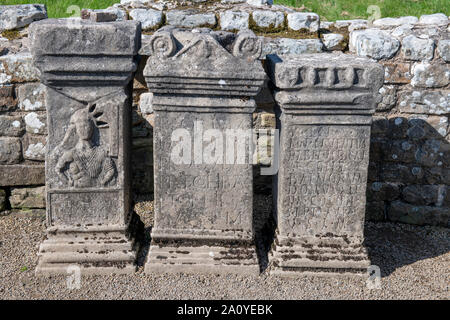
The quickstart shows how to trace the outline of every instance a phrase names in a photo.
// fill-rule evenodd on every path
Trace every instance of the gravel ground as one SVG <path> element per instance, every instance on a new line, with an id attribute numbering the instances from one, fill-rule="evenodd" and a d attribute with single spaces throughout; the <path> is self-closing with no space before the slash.
<path id="1" fill-rule="evenodd" d="M 424 227 L 387 223 L 366 223 L 366 238 L 372 264 L 379 266 L 382 272 L 381 289 L 367 289 L 365 278 L 340 278 L 309 276 L 304 276 L 294 280 L 270 276 L 265 271 L 259 276 L 245 276 L 229 275 L 223 276 L 207 275 L 145 275 L 142 271 L 149 245 L 139 254 L 139 270 L 135 275 L 107 276 L 91 276 L 82 278 L 81 289 L 69 290 L 66 284 L 66 277 L 38 278 L 34 277 L 34 269 L 37 263 L 37 254 L 38 246 L 44 236 L 45 224 L 41 214 L 19 214 L 15 213 L 0 218 L 0 299 L 7 299 L 450 299 L 450 229 L 431 227 Z M 270 234 L 270 228 L 262 228 L 270 211 L 270 199 L 266 196 L 257 196 L 255 202 L 255 224 L 257 231 L 257 246 L 260 253 L 261 268 L 265 269 L 267 265 L 266 245 L 270 239 L 265 235 Z M 141 216 L 146 225 L 146 241 L 148 242 L 153 219 L 152 215 L 153 205 L 151 198 L 136 198 L 135 209 Z"/>

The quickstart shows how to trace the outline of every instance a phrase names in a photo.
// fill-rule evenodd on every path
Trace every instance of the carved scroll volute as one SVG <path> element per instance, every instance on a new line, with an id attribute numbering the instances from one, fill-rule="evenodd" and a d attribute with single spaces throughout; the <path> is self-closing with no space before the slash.
<path id="1" fill-rule="evenodd" d="M 252 32 L 248 30 L 239 33 L 233 47 L 233 55 L 238 58 L 244 58 L 252 60 L 256 60 L 260 58 L 262 51 L 262 41 Z"/>
<path id="2" fill-rule="evenodd" d="M 171 33 L 166 31 L 162 31 L 154 34 L 150 41 L 150 46 L 151 54 L 163 58 L 168 58 L 172 56 L 176 51 L 176 44 L 174 39 Z"/>

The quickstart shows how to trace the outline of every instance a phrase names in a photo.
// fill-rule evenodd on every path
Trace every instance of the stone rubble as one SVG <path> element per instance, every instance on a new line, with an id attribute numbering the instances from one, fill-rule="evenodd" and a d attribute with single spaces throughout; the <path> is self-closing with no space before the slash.
<path id="1" fill-rule="evenodd" d="M 35 21 L 41 20 L 47 18 L 47 11 L 45 5 L 37 4 L 27 4 L 23 5 L 16 5 L 12 6 L 6 5 L 0 5 L 0 32 L 7 30 L 12 30 L 28 26 L 30 24 Z"/>

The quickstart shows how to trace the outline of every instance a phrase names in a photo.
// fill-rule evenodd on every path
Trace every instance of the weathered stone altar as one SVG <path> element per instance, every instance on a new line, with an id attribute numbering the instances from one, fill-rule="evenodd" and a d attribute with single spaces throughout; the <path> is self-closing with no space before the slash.
<path id="1" fill-rule="evenodd" d="M 341 54 L 315 54 L 309 55 L 278 57 L 269 55 L 269 74 L 276 88 L 275 98 L 280 107 L 277 113 L 277 126 L 280 130 L 280 167 L 275 182 L 274 197 L 278 227 L 275 242 L 271 254 L 273 266 L 272 273 L 287 275 L 300 273 L 349 274 L 366 272 L 369 262 L 363 243 L 363 230 L 365 214 L 367 177 L 372 116 L 379 101 L 378 92 L 384 80 L 384 72 L 382 67 L 368 59 Z"/>
<path id="2" fill-rule="evenodd" d="M 129 152 L 130 140 L 131 89 L 130 82 L 136 69 L 135 57 L 140 46 L 140 24 L 135 22 L 119 22 L 98 24 L 86 21 L 50 19 L 35 23 L 30 28 L 34 63 L 41 73 L 41 81 L 46 87 L 46 101 L 48 120 L 48 137 L 46 158 L 47 238 L 41 245 L 39 251 L 39 263 L 36 270 L 37 274 L 67 273 L 67 267 L 75 265 L 80 267 L 82 273 L 130 273 L 135 271 L 136 245 L 134 234 L 141 222 L 133 212 L 130 190 Z"/>
<path id="3" fill-rule="evenodd" d="M 167 27 L 154 34 L 147 49 L 150 56 L 144 72 L 149 89 L 153 94 L 152 106 L 155 113 L 154 134 L 155 224 L 151 234 L 152 242 L 145 272 L 165 272 L 258 273 L 259 269 L 255 252 L 252 219 L 253 200 L 251 137 L 252 113 L 255 109 L 254 97 L 264 84 L 266 76 L 258 58 L 261 53 L 261 42 L 249 31 L 239 35 L 229 52 L 218 42 L 219 36 L 212 32 L 187 32 Z"/>

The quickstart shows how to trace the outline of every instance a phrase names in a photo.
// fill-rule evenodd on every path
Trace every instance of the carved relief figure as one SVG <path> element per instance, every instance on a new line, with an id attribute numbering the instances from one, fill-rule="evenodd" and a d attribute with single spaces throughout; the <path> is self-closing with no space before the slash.
<path id="1" fill-rule="evenodd" d="M 70 186 L 78 188 L 107 186 L 115 184 L 116 168 L 114 162 L 109 156 L 106 148 L 95 143 L 94 135 L 101 122 L 96 121 L 96 117 L 101 116 L 101 113 L 95 113 L 95 105 L 92 106 L 78 110 L 70 117 L 70 125 L 62 142 L 56 150 L 64 150 L 57 162 L 56 167 L 57 174 L 61 177 L 62 181 L 67 182 Z M 70 141 L 75 137 L 76 142 L 75 146 L 70 148 Z"/>

